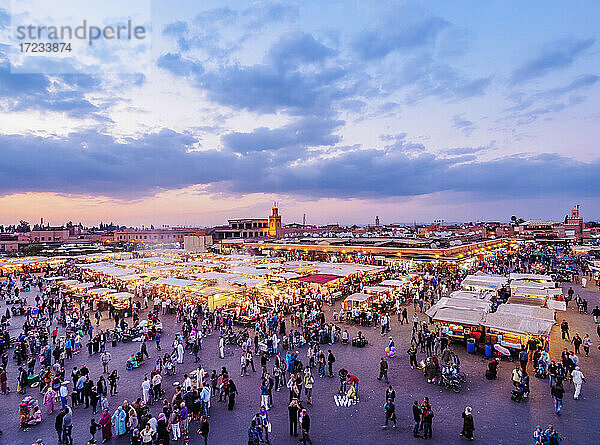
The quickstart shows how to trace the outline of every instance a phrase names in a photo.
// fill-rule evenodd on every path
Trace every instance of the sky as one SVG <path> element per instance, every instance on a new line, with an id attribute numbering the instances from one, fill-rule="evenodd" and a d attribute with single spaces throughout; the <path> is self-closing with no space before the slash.
<path id="1" fill-rule="evenodd" d="M 9 224 L 23 219 L 61 224 L 69 220 L 91 224 L 112 221 L 127 225 L 207 226 L 225 223 L 228 218 L 266 216 L 276 200 L 285 223 L 301 222 L 304 213 L 308 223 L 373 224 L 376 214 L 383 224 L 397 222 L 509 220 L 511 216 L 560 220 L 578 203 L 585 220 L 600 219 L 600 53 L 599 2 L 436 1 L 305 1 L 299 2 L 155 1 L 115 2 L 74 2 L 72 8 L 63 0 L 16 2 L 0 0 L 0 223 Z M 148 28 L 147 39 L 136 42 L 105 40 L 73 43 L 73 53 L 38 55 L 19 53 L 15 32 L 17 24 L 79 23 L 81 19 L 104 25 L 131 20 Z"/>

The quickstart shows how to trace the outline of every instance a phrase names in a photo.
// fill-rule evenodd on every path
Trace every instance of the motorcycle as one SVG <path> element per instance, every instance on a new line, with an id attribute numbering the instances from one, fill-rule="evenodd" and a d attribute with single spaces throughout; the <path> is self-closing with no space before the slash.
<path id="1" fill-rule="evenodd" d="M 455 364 L 449 364 L 451 365 L 446 365 L 441 368 L 441 374 L 440 385 L 457 393 L 461 391 L 462 387 L 462 383 L 466 381 L 466 376 L 460 372 L 458 366 Z"/>

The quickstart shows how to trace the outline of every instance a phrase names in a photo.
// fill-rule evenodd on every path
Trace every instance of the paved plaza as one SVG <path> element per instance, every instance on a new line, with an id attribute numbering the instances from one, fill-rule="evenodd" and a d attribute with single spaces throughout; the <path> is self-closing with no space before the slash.
<path id="1" fill-rule="evenodd" d="M 330 347 L 336 358 L 334 372 L 343 366 L 360 378 L 359 392 L 360 403 L 349 407 L 337 406 L 334 397 L 339 387 L 339 378 L 316 378 L 313 393 L 313 406 L 307 407 L 311 418 L 311 437 L 314 444 L 349 444 L 420 442 L 412 437 L 413 424 L 411 406 L 414 401 L 429 397 L 434 411 L 432 443 L 461 443 L 462 412 L 467 405 L 473 408 L 476 442 L 486 444 L 529 444 L 535 426 L 553 424 L 560 433 L 565 444 L 597 443 L 598 428 L 592 417 L 600 403 L 598 336 L 591 315 L 582 315 L 571 306 L 564 315 L 571 327 L 571 333 L 590 334 L 594 343 L 589 359 L 580 354 L 581 368 L 586 377 L 580 400 L 573 400 L 573 385 L 566 382 L 563 413 L 559 418 L 554 412 L 548 381 L 536 379 L 531 371 L 531 394 L 528 401 L 518 404 L 510 400 L 512 386 L 510 375 L 515 363 L 502 361 L 496 381 L 488 381 L 483 377 L 488 360 L 481 355 L 468 355 L 463 344 L 457 343 L 450 346 L 460 356 L 462 369 L 467 375 L 467 382 L 458 394 L 436 385 L 428 384 L 420 371 L 409 369 L 407 351 L 409 343 L 411 326 L 392 320 L 392 332 L 399 354 L 390 360 L 389 378 L 396 392 L 397 428 L 383 429 L 386 382 L 376 380 L 380 361 L 389 336 L 381 336 L 379 328 L 367 328 L 363 331 L 370 343 L 363 349 L 337 343 Z M 213 397 L 210 420 L 209 444 L 247 444 L 247 429 L 260 404 L 260 370 L 245 377 L 239 377 L 239 348 L 228 346 L 225 359 L 219 359 L 217 350 L 218 336 L 214 334 L 204 339 L 200 363 L 208 372 L 226 366 L 239 391 L 234 411 L 227 411 L 226 404 Z M 54 426 L 54 414 L 48 417 L 43 406 L 43 423 L 24 432 L 18 429 L 18 404 L 22 397 L 15 392 L 17 366 L 11 351 L 8 371 L 11 394 L 1 397 L 4 414 L 0 419 L 1 443 L 28 444 L 42 437 L 47 445 L 57 442 Z M 139 350 L 140 343 L 134 342 L 106 348 L 112 353 L 111 369 L 118 369 L 120 375 L 119 394 L 109 398 L 111 413 L 124 400 L 132 401 L 141 396 L 141 382 L 145 373 L 150 373 L 157 353 L 154 343 L 148 343 L 151 357 L 140 369 L 125 371 L 126 357 Z M 296 444 L 299 439 L 288 435 L 288 392 L 285 387 L 274 395 L 274 407 L 268 412 L 272 425 L 271 444 Z M 91 409 L 77 407 L 73 416 L 75 445 L 87 443 Z M 64 366 L 68 375 L 73 366 L 87 365 L 95 382 L 102 371 L 99 355 L 89 356 L 86 347 Z M 193 357 L 186 352 L 185 363 L 178 368 L 176 376 L 165 376 L 163 383 L 169 399 L 174 395 L 173 382 L 182 380 L 183 373 L 195 369 Z M 161 342 L 164 355 L 178 330 L 175 315 L 162 316 L 165 332 Z M 560 351 L 569 345 L 560 338 L 560 328 L 556 326 L 551 335 L 551 357 L 556 360 L 560 359 Z M 600 292 L 573 285 L 575 292 L 588 300 L 589 309 L 600 303 Z M 11 319 L 11 335 L 18 335 L 23 316 Z M 192 423 L 189 443 L 200 443 L 196 423 Z M 129 444 L 129 437 L 112 438 L 111 444 Z M 27 394 L 42 399 L 38 389 L 28 388 Z M 112 328 L 112 321 L 103 318 L 101 328 Z M 343 324 L 353 337 L 358 327 Z M 306 364 L 306 348 L 302 348 L 299 355 Z M 162 405 L 154 404 L 152 414 L 157 415 Z M 326 307 L 327 321 L 331 318 L 332 308 Z M 27 296 L 32 302 L 35 294 L 32 290 Z M 2 302 L 0 310 L 5 311 L 6 305 Z M 409 308 L 409 319 L 412 315 L 412 304 Z"/>

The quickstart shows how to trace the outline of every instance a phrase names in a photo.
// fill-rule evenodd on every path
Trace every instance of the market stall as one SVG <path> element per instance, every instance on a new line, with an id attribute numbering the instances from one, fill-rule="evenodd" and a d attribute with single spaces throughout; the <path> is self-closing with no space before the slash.
<path id="1" fill-rule="evenodd" d="M 122 318 L 126 318 L 128 316 L 132 314 L 131 302 L 134 294 L 127 292 L 116 292 L 118 293 L 108 294 L 107 297 L 110 298 L 110 302 L 114 308 L 114 312 Z"/>
<path id="2" fill-rule="evenodd" d="M 96 288 L 88 289 L 87 292 L 95 303 L 97 310 L 103 311 L 108 309 L 108 304 L 112 301 L 111 294 L 117 293 L 117 290 L 110 288 L 100 287 Z"/>
<path id="3" fill-rule="evenodd" d="M 479 327 L 484 317 L 492 308 L 492 303 L 489 297 L 490 293 L 481 292 L 456 291 L 451 294 L 451 297 L 443 297 L 439 301 L 426 311 L 426 315 L 435 323 L 440 323 L 442 331 L 450 338 L 457 340 L 465 340 L 470 337 L 473 333 L 479 331 Z"/>
<path id="4" fill-rule="evenodd" d="M 519 350 L 526 345 L 529 340 L 534 339 L 542 343 L 549 337 L 554 321 L 523 316 L 512 313 L 496 312 L 487 314 L 481 324 L 489 330 L 489 336 L 486 336 L 486 342 L 490 344 L 497 343 L 504 347 Z"/>
<path id="5" fill-rule="evenodd" d="M 356 310 L 360 311 L 364 311 L 369 309 L 370 302 L 376 297 L 372 294 L 360 293 L 353 293 L 344 300 L 343 305 L 343 309 L 346 311 L 352 311 Z"/>

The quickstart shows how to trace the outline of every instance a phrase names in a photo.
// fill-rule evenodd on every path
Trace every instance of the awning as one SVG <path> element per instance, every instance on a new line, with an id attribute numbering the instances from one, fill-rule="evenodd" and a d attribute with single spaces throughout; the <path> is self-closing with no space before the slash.
<path id="1" fill-rule="evenodd" d="M 201 285 L 203 284 L 199 282 L 192 280 L 181 279 L 175 278 L 161 278 L 154 281 L 150 284 L 157 285 L 163 285 L 175 287 L 181 287 L 183 288 Z"/>
<path id="2" fill-rule="evenodd" d="M 315 274 L 297 278 L 295 280 L 306 282 L 321 284 L 325 284 L 326 283 L 340 278 L 340 276 L 329 274 Z"/>
<path id="3" fill-rule="evenodd" d="M 523 335 L 541 335 L 548 336 L 554 323 L 553 321 L 542 320 L 530 318 L 524 318 L 510 314 L 505 314 L 495 312 L 497 313 L 490 313 L 485 315 L 482 325 L 490 329 Z"/>
<path id="4" fill-rule="evenodd" d="M 345 302 L 349 302 L 349 301 L 361 303 L 373 298 L 373 295 L 362 293 L 355 293 L 348 296 L 345 300 Z"/>

